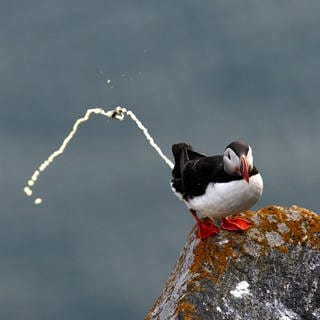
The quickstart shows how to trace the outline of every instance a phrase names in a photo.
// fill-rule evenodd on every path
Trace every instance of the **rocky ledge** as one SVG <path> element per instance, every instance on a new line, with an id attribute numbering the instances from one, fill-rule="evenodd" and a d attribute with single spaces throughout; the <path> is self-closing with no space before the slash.
<path id="1" fill-rule="evenodd" d="M 252 222 L 252 227 L 244 233 L 222 231 L 219 235 L 204 241 L 200 241 L 195 228 L 191 231 L 181 255 L 160 296 L 147 316 L 146 320 L 157 319 L 161 320 L 222 319 L 243 319 L 247 320 L 274 319 L 282 320 L 299 319 L 303 320 L 320 319 L 320 216 L 308 210 L 295 206 L 288 208 L 273 206 L 254 212 L 247 211 L 243 216 Z"/>

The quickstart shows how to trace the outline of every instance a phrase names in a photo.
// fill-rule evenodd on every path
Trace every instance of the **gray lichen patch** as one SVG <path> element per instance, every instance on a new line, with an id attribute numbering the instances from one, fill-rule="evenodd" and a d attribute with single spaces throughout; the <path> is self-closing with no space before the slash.
<path id="1" fill-rule="evenodd" d="M 286 320 L 302 320 L 300 316 L 290 309 L 289 309 L 276 299 L 271 303 L 269 302 L 266 303 L 267 308 L 268 308 L 273 311 L 274 316 L 275 318 L 273 319 Z"/>
<path id="2" fill-rule="evenodd" d="M 296 220 L 301 220 L 302 218 L 301 213 L 299 211 L 295 210 L 291 210 L 287 212 L 287 219 L 289 220 L 298 221 Z"/>
<path id="3" fill-rule="evenodd" d="M 254 257 L 259 257 L 261 253 L 262 247 L 260 244 L 253 242 L 245 242 L 242 248 L 244 252 Z"/>
<path id="4" fill-rule="evenodd" d="M 251 219 L 254 223 L 257 227 L 261 222 L 261 219 L 259 215 L 255 214 L 251 217 Z"/>
<path id="5" fill-rule="evenodd" d="M 257 240 L 255 241 L 262 242 L 265 238 L 265 237 L 258 229 L 254 228 L 253 229 L 249 229 L 247 232 L 247 236 L 252 239 Z"/>
<path id="6" fill-rule="evenodd" d="M 278 229 L 280 233 L 287 233 L 291 230 L 290 229 L 285 223 L 279 223 L 278 225 Z"/>
<path id="7" fill-rule="evenodd" d="M 320 319 L 320 308 L 315 309 L 312 313 L 312 314 L 315 318 L 316 319 Z"/>
<path id="8" fill-rule="evenodd" d="M 278 247 L 285 243 L 284 242 L 284 241 L 279 233 L 272 231 L 270 232 L 266 232 L 266 238 L 270 247 Z"/>
<path id="9" fill-rule="evenodd" d="M 276 222 L 277 223 L 278 222 L 278 218 L 274 215 L 268 215 L 267 219 L 268 219 L 269 222 Z"/>

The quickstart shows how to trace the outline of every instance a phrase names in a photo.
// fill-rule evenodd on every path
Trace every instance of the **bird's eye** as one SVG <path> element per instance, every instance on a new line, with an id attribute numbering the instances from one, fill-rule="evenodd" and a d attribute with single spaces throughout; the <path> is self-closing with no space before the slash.
<path id="1" fill-rule="evenodd" d="M 229 151 L 227 155 L 229 160 L 231 160 L 231 156 Z"/>

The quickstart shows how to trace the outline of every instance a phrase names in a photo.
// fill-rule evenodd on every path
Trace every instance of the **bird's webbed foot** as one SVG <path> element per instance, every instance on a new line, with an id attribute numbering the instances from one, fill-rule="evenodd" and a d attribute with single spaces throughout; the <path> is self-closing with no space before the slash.
<path id="1" fill-rule="evenodd" d="M 226 217 L 222 219 L 221 229 L 222 228 L 223 230 L 234 231 L 244 231 L 250 228 L 251 224 L 250 222 L 243 218 L 239 217 Z"/>
<path id="2" fill-rule="evenodd" d="M 201 239 L 202 240 L 204 240 L 214 235 L 216 235 L 218 234 L 220 230 L 213 222 L 205 220 L 203 220 L 199 218 L 194 210 L 190 210 L 196 221 L 198 226 L 198 230 L 199 236 Z"/>

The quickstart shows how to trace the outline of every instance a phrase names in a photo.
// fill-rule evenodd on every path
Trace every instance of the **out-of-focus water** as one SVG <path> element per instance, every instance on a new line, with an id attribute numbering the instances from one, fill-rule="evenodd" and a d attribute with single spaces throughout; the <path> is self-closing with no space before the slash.
<path id="1" fill-rule="evenodd" d="M 24 3 L 1 1 L 0 100 L 1 105 L 0 166 L 1 208 L 0 223 L 0 319 L 54 319 L 142 319 L 158 296 L 178 256 L 193 222 L 186 208 L 172 194 L 169 186 L 170 170 L 149 146 L 131 121 L 119 122 L 96 116 L 82 128 L 63 157 L 57 160 L 40 179 L 35 192 L 44 199 L 43 206 L 35 207 L 22 191 L 26 181 L 38 165 L 59 146 L 75 121 L 90 107 L 100 106 L 108 110 L 120 104 L 132 109 L 148 128 L 165 153 L 169 155 L 172 142 L 186 141 L 205 154 L 219 154 L 230 141 L 241 138 L 252 145 L 256 165 L 263 174 L 265 185 L 263 198 L 257 207 L 275 204 L 287 206 L 297 204 L 319 212 L 319 153 L 320 49 L 319 32 L 320 4 L 317 0 L 306 3 L 297 0 L 288 2 L 164 1 L 29 1 Z"/>

